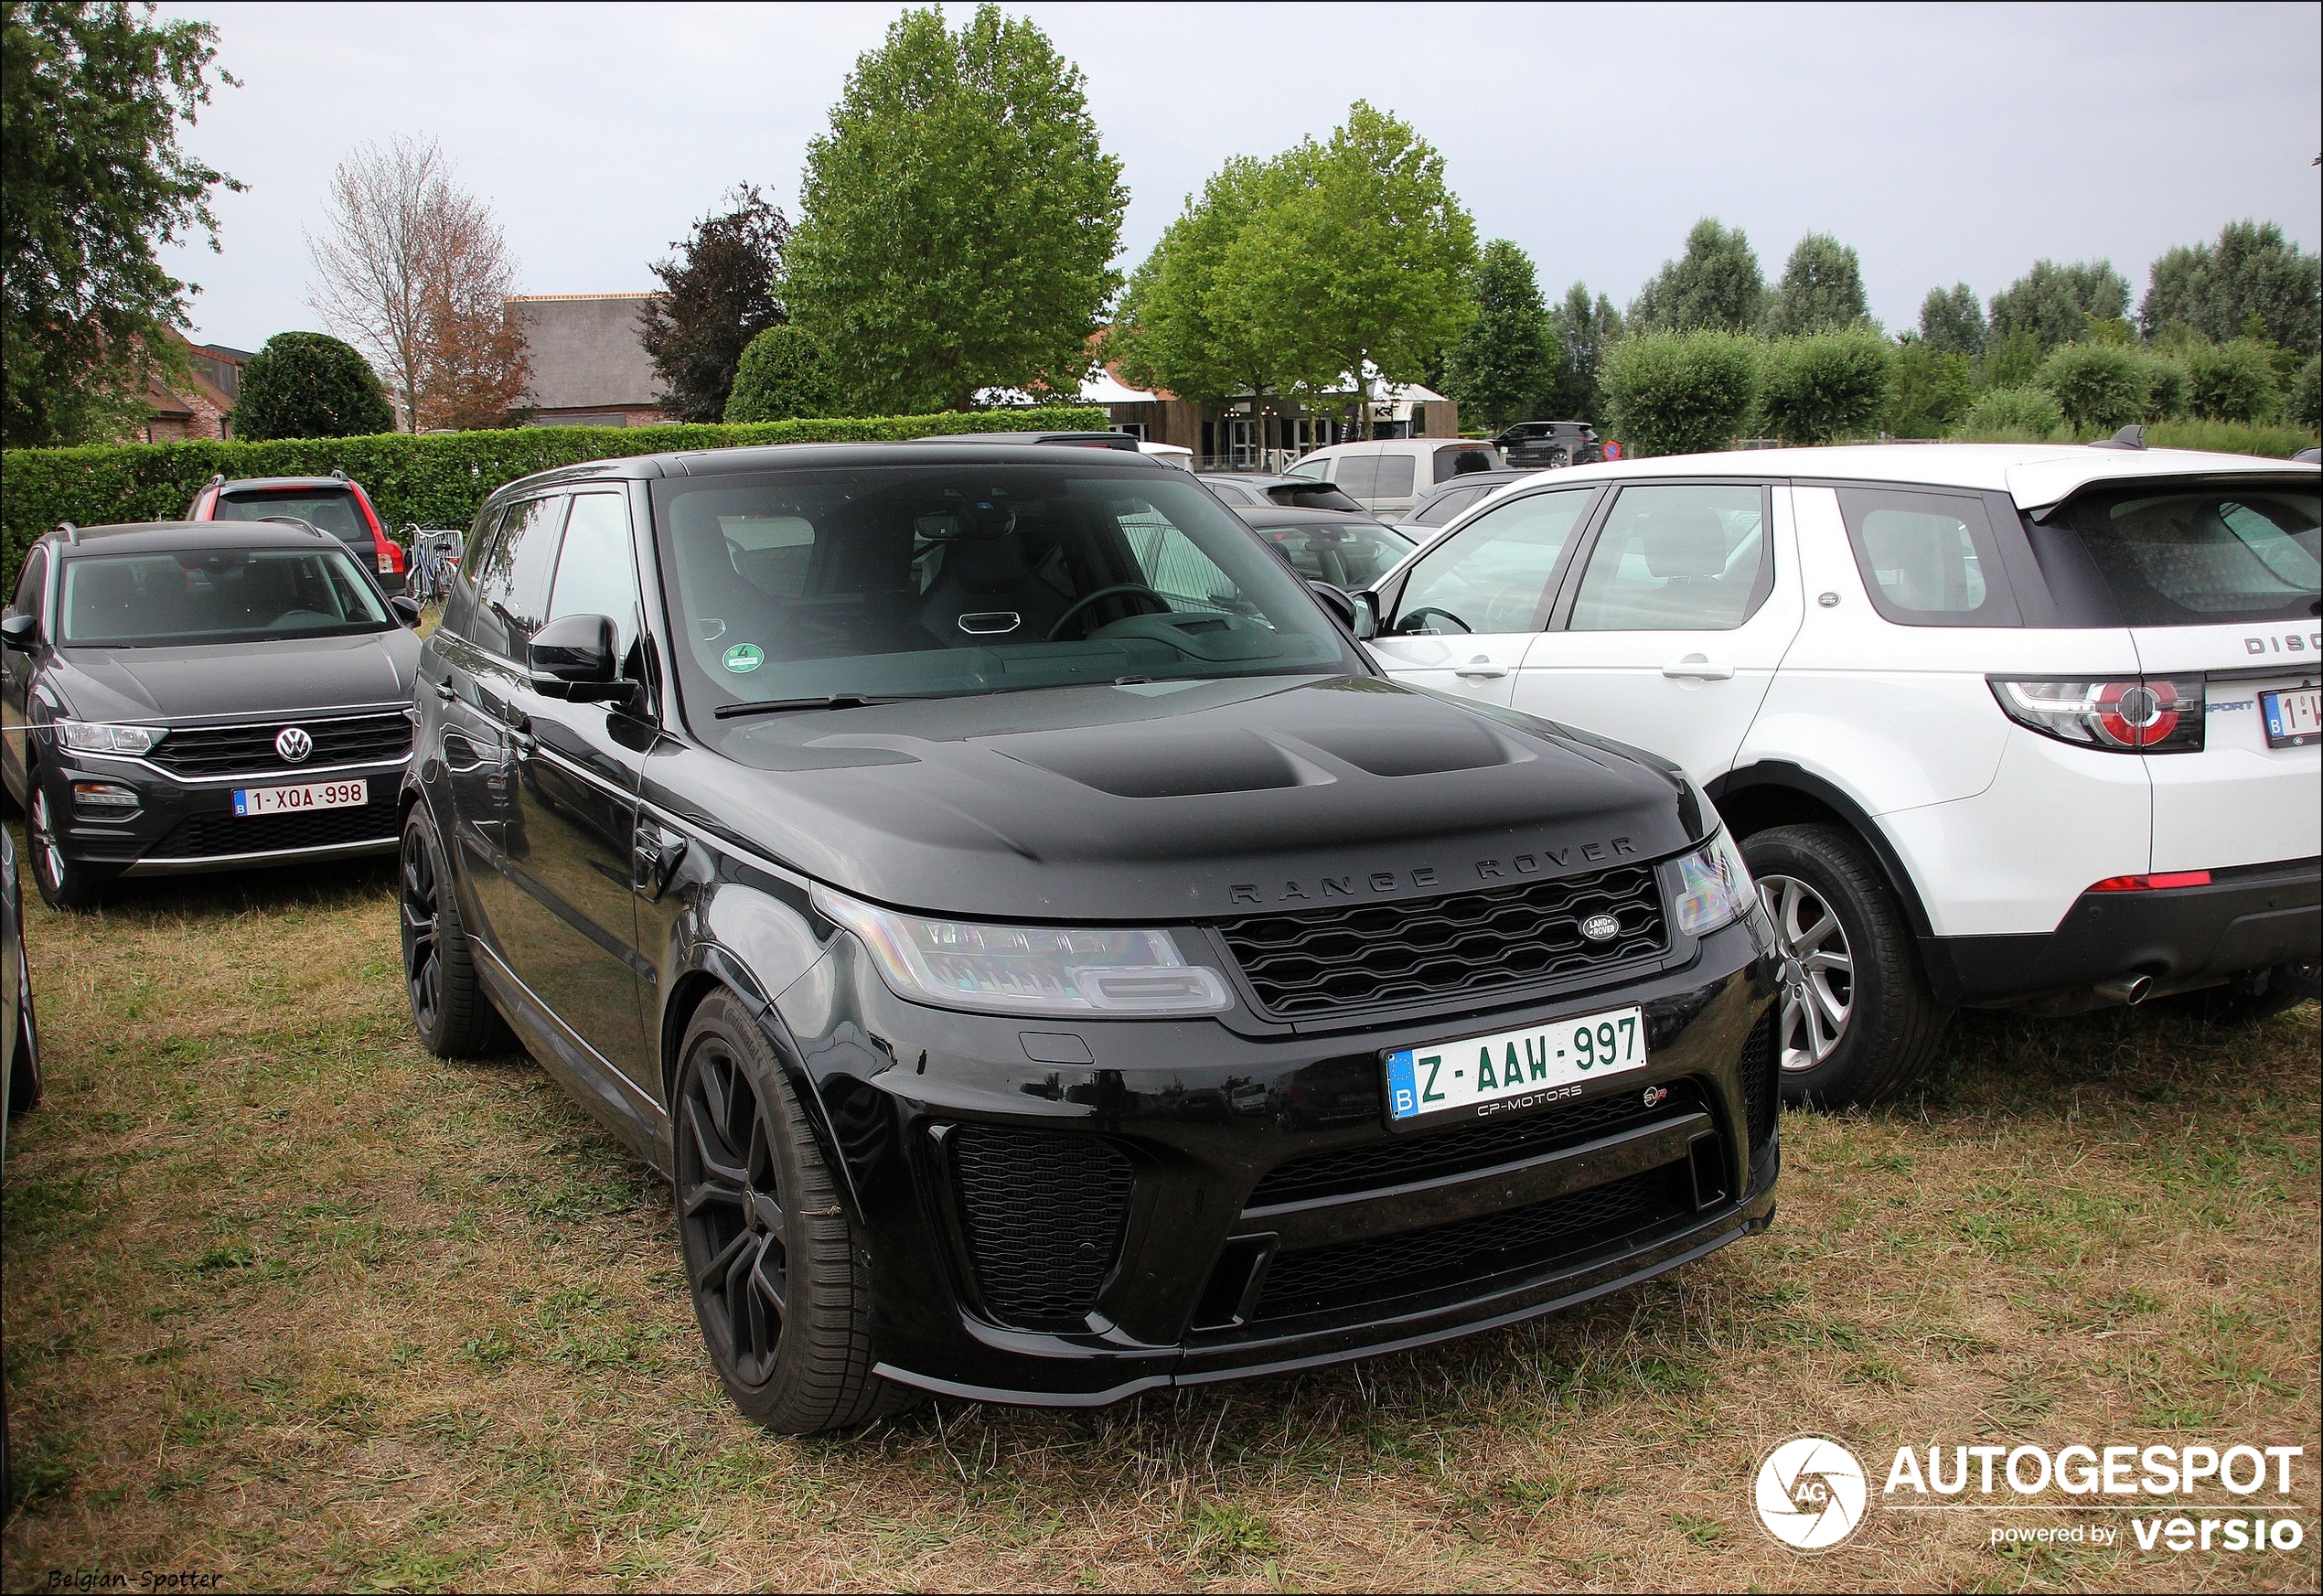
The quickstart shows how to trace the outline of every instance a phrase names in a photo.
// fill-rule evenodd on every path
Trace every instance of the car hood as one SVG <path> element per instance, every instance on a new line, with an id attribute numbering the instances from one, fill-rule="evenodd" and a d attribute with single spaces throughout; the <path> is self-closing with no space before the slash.
<path id="1" fill-rule="evenodd" d="M 1379 678 L 1305 678 L 1079 687 L 727 722 L 721 757 L 694 750 L 664 777 L 649 773 L 647 798 L 827 884 L 887 905 L 976 917 L 1154 922 L 1411 898 L 1590 872 L 1677 852 L 1699 839 L 1700 802 L 1667 763 L 1525 715 L 1482 708 Z"/>
<path id="2" fill-rule="evenodd" d="M 71 714 L 83 719 L 184 722 L 230 721 L 337 708 L 409 702 L 421 644 L 412 632 L 399 629 L 346 637 L 133 648 L 73 648 L 58 650 L 51 684 Z"/>

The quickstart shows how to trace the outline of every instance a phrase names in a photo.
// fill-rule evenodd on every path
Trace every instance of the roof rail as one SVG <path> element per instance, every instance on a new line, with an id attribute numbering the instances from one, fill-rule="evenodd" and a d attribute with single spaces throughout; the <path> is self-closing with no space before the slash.
<path id="1" fill-rule="evenodd" d="M 75 523 L 69 520 L 60 520 L 53 530 L 68 543 L 77 543 L 79 540 L 79 530 Z"/>

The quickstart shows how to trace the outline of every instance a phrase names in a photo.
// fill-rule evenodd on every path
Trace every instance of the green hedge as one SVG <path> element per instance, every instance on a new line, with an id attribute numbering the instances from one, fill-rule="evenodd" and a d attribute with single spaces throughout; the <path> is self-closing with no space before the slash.
<path id="1" fill-rule="evenodd" d="M 549 467 L 668 451 L 788 443 L 898 440 L 941 433 L 1105 429 L 1110 421 L 1095 407 L 1056 407 L 871 418 L 798 419 L 756 424 L 693 424 L 639 427 L 542 427 L 417 436 L 395 434 L 341 439 L 107 445 L 0 452 L 0 531 L 5 531 L 5 557 L 0 559 L 0 591 L 11 591 L 22 551 L 61 520 L 89 525 L 174 519 L 184 514 L 200 484 L 220 472 L 230 477 L 324 475 L 337 467 L 362 484 L 388 526 L 466 527 L 488 493 L 517 478 Z"/>

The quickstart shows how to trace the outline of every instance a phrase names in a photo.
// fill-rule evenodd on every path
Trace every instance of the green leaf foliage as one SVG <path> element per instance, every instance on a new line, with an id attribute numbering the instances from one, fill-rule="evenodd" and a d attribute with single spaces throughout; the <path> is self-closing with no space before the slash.
<path id="1" fill-rule="evenodd" d="M 2247 423 L 2264 421 L 2276 413 L 2282 397 L 2269 348 L 2253 339 L 2238 338 L 2221 344 L 2191 346 L 2186 357 L 2189 382 L 2189 407 L 2195 416 L 2210 420 Z"/>
<path id="2" fill-rule="evenodd" d="M 2088 342 L 2062 346 L 2047 356 L 2038 372 L 2037 386 L 2053 395 L 2066 421 L 2080 434 L 2110 434 L 2145 417 L 2150 391 L 2146 362 L 2134 350 L 2117 344 Z"/>
<path id="3" fill-rule="evenodd" d="M 1978 397 L 1951 435 L 1961 441 L 2017 442 L 2050 442 L 2067 431 L 2066 418 L 2055 397 L 2044 389 L 2031 387 L 1991 389 Z"/>
<path id="4" fill-rule="evenodd" d="M 2174 248 L 2152 262 L 2147 291 L 2140 304 L 2138 318 L 2147 338 L 2158 338 L 2177 327 L 2221 344 L 2241 336 L 2253 316 L 2262 337 L 2301 356 L 2315 357 L 2323 329 L 2323 259 L 2297 249 L 2276 224 L 2244 220 L 2225 225 L 2216 243 Z"/>
<path id="5" fill-rule="evenodd" d="M 1756 395 L 1758 359 L 1753 340 L 1737 334 L 1712 329 L 1686 333 L 1633 333 L 1608 348 L 1600 372 L 1615 435 L 1633 457 L 1714 451 L 1728 448 L 1750 412 Z"/>
<path id="6" fill-rule="evenodd" d="M 1812 232 L 1802 239 L 1789 257 L 1783 275 L 1769 300 L 1764 330 L 1773 337 L 1794 337 L 1839 329 L 1867 319 L 1868 313 L 1857 252 L 1826 234 Z"/>
<path id="7" fill-rule="evenodd" d="M 275 334 L 243 367 L 232 416 L 232 430 L 239 438 L 253 442 L 284 439 L 336 439 L 396 431 L 395 414 L 378 375 L 355 348 L 337 338 L 311 331 Z"/>
<path id="8" fill-rule="evenodd" d="M 956 35 L 937 8 L 908 10 L 890 27 L 884 45 L 860 57 L 823 134 L 809 143 L 799 220 L 787 246 L 787 298 L 792 316 L 828 349 L 851 399 L 868 409 L 966 408 L 981 388 L 1075 390 L 1089 364 L 1087 342 L 1121 280 L 1111 268 L 1128 198 L 1118 159 L 1104 152 L 1086 102 L 1084 77 L 1034 25 L 983 4 Z"/>
<path id="9" fill-rule="evenodd" d="M 1270 313 L 1253 317 L 1245 303 L 1227 295 L 1226 259 L 1236 241 L 1268 206 L 1281 199 L 1294 181 L 1283 164 L 1237 156 L 1226 162 L 1188 203 L 1129 282 L 1105 348 L 1132 385 L 1163 389 L 1195 402 L 1215 403 L 1246 392 L 1263 396 L 1290 388 L 1301 376 L 1300 339 L 1289 318 Z"/>
<path id="10" fill-rule="evenodd" d="M 840 387 L 827 354 L 803 328 L 787 324 L 760 332 L 743 353 L 723 416 L 729 423 L 762 423 L 828 415 L 840 406 Z"/>
<path id="11" fill-rule="evenodd" d="M 1555 327 L 1539 290 L 1535 266 L 1528 255 L 1509 240 L 1496 240 L 1485 245 L 1477 273 L 1477 314 L 1451 347 L 1445 373 L 1447 392 L 1461 404 L 1463 418 L 1496 432 L 1517 420 L 1549 419 L 1540 414 L 1557 388 L 1561 364 Z"/>
<path id="12" fill-rule="evenodd" d="M 216 243 L 210 193 L 241 185 L 180 150 L 177 133 L 209 98 L 216 29 L 205 22 L 155 19 L 152 5 L 9 2 L 0 23 L 0 161 L 5 163 L 5 204 L 0 204 L 0 437 L 10 447 L 82 443 L 115 434 L 144 413 L 145 369 L 167 360 L 166 328 L 184 325 L 187 285 L 161 268 L 157 251 L 199 229 Z"/>
<path id="13" fill-rule="evenodd" d="M 725 418 L 731 391 L 744 352 L 759 334 L 787 319 L 776 289 L 783 272 L 783 248 L 791 230 L 782 211 L 752 185 L 744 185 L 725 197 L 729 209 L 699 220 L 686 241 L 672 245 L 680 254 L 652 266 L 664 289 L 642 312 L 639 339 L 662 381 L 665 412 L 681 422 L 712 423 Z"/>
<path id="14" fill-rule="evenodd" d="M 2179 419 L 2188 414 L 2190 403 L 2190 378 L 2183 363 L 2157 351 L 2140 351 L 2146 384 L 2146 400 L 2143 418 L 2148 424 Z"/>
<path id="15" fill-rule="evenodd" d="M 879 417 L 801 420 L 747 425 L 670 425 L 637 428 L 526 428 L 433 435 L 391 433 L 351 439 L 85 446 L 0 452 L 0 528 L 5 530 L 5 569 L 0 569 L 0 590 L 12 590 L 22 550 L 60 520 L 93 525 L 177 518 L 209 477 L 316 476 L 340 469 L 363 485 L 388 526 L 466 527 L 490 491 L 533 472 L 590 461 L 665 452 L 781 444 L 897 440 L 955 433 L 1104 429 L 1108 418 L 1097 407 L 1053 407 Z"/>
<path id="16" fill-rule="evenodd" d="M 2310 356 L 2295 377 L 2288 395 L 2286 408 L 2286 417 L 2293 424 L 2312 433 L 2323 426 L 2323 361 Z"/>
<path id="17" fill-rule="evenodd" d="M 1943 437 L 1966 412 L 1975 398 L 1974 362 L 1966 353 L 1938 350 L 1923 338 L 1911 338 L 1897 347 L 1890 372 L 1885 427 L 1895 437 L 1932 438 Z"/>
<path id="18" fill-rule="evenodd" d="M 1748 332 L 1760 327 L 1764 308 L 1765 290 L 1760 264 L 1741 229 L 1728 230 L 1713 218 L 1704 218 L 1690 230 L 1683 256 L 1665 262 L 1629 308 L 1628 320 L 1640 331 L 1681 332 L 1700 329 Z"/>
<path id="19" fill-rule="evenodd" d="M 1995 389 L 2015 389 L 2031 386 L 2045 351 L 2038 335 L 2029 329 L 1988 330 L 1981 378 L 1984 386 Z"/>
<path id="20" fill-rule="evenodd" d="M 2121 319 L 2128 314 L 2129 284 L 2105 261 L 2059 265 L 2042 259 L 2025 275 L 1991 299 L 1988 338 L 2021 333 L 2030 334 L 2044 356 L 2049 349 L 2081 338 L 2091 320 Z"/>
<path id="21" fill-rule="evenodd" d="M 1853 327 L 1777 340 L 1761 347 L 1759 379 L 1759 412 L 1763 429 L 1790 445 L 1814 445 L 1876 435 L 1887 403 L 1895 346 L 1868 327 Z"/>
<path id="22" fill-rule="evenodd" d="M 1919 321 L 1921 338 L 1930 349 L 1939 354 L 1977 357 L 1985 353 L 1986 325 L 1982 304 L 1969 285 L 1961 282 L 1949 290 L 1932 288 L 1923 302 Z"/>

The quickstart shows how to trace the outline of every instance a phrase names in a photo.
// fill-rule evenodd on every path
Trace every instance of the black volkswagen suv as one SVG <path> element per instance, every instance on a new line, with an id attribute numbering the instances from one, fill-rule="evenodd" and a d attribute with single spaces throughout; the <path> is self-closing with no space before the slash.
<path id="1" fill-rule="evenodd" d="M 337 538 L 301 521 L 60 526 L 27 551 L 0 633 L 5 647 L 0 771 L 27 814 L 31 871 L 43 898 L 60 909 L 89 906 L 110 879 L 290 864 L 393 852 L 400 792 L 412 743 L 410 703 L 419 648 L 409 599 L 388 600 Z"/>
<path id="2" fill-rule="evenodd" d="M 1548 1312 L 1698 1258 L 1770 1220 L 1777 1167 L 1769 929 L 1714 812 L 1673 766 L 1577 732 L 1395 685 L 1373 668 L 1331 605 L 1184 472 L 1124 452 L 925 443 L 723 450 L 606 462 L 524 478 L 486 502 L 443 624 L 424 644 L 401 858 L 403 957 L 417 1027 L 441 1055 L 494 1047 L 504 1020 L 549 1069 L 675 1185 L 686 1270 L 705 1340 L 732 1397 L 760 1423 L 801 1432 L 862 1422 L 925 1393 L 1065 1406 L 1415 1345 Z"/>

